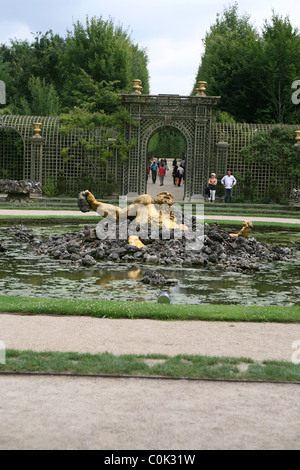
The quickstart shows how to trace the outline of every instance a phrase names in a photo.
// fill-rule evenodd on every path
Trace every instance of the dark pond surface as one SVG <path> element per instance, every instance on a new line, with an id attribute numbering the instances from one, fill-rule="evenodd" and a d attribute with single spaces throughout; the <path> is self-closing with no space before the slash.
<path id="1" fill-rule="evenodd" d="M 92 268 L 61 264 L 59 261 L 37 256 L 29 250 L 27 243 L 19 243 L 4 234 L 5 230 L 1 230 L 0 241 L 8 250 L 4 253 L 0 253 L 0 295 L 43 297 L 94 298 L 102 299 L 156 302 L 159 294 L 163 289 L 138 282 L 145 270 L 150 268 L 180 281 L 176 287 L 169 288 L 173 304 L 206 304 L 210 303 L 221 304 L 268 305 L 300 305 L 300 233 L 283 231 L 279 232 L 255 232 L 255 239 L 269 243 L 295 248 L 295 258 L 289 263 L 278 262 L 261 265 L 260 272 L 253 274 L 245 274 L 221 271 L 215 267 L 200 269 L 194 269 L 165 267 L 159 270 L 156 266 L 108 263 L 98 264 Z M 77 226 L 27 227 L 33 229 L 38 238 L 47 238 L 52 234 L 78 231 L 81 227 Z"/>

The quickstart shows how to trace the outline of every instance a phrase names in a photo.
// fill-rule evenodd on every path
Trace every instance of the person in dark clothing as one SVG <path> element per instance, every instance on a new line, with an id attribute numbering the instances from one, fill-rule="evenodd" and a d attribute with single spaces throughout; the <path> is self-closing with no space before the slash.
<path id="1" fill-rule="evenodd" d="M 154 184 L 155 184 L 157 176 L 158 168 L 158 166 L 156 162 L 155 161 L 151 167 L 152 180 Z"/>
<path id="2" fill-rule="evenodd" d="M 173 175 L 173 181 L 174 185 L 176 185 L 175 180 L 177 176 L 178 165 L 176 164 L 173 168 L 172 177 Z"/>

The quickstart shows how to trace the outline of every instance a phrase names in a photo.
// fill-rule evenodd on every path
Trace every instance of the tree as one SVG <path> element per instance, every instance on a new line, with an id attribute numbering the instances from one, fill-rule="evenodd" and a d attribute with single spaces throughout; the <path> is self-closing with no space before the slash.
<path id="1" fill-rule="evenodd" d="M 283 123 L 293 124 L 299 121 L 300 113 L 300 108 L 292 103 L 292 83 L 300 77 L 300 37 L 298 29 L 293 28 L 288 17 L 284 18 L 278 16 L 274 12 L 270 23 L 265 21 L 261 36 L 251 25 L 249 15 L 239 16 L 237 3 L 224 10 L 223 15 L 217 15 L 216 23 L 211 27 L 204 40 L 205 50 L 198 71 L 196 82 L 204 79 L 208 82 L 207 93 L 213 95 L 220 95 L 221 99 L 217 109 L 228 113 L 238 122 Z"/>
<path id="2" fill-rule="evenodd" d="M 7 88 L 7 96 L 8 110 L 17 114 L 32 113 L 32 93 L 36 96 L 37 90 L 41 95 L 42 89 L 50 92 L 51 104 L 48 108 L 43 105 L 43 112 L 56 116 L 59 105 L 65 113 L 77 106 L 89 105 L 92 112 L 103 110 L 108 113 L 115 112 L 114 95 L 118 93 L 130 93 L 132 89 L 131 82 L 133 78 L 140 78 L 143 82 L 144 93 L 149 93 L 149 76 L 147 68 L 148 58 L 145 50 L 134 44 L 129 35 L 121 26 L 115 26 L 112 20 L 105 21 L 101 18 L 94 17 L 90 21 L 87 17 L 85 26 L 78 22 L 73 25 L 73 31 L 68 31 L 66 39 L 49 31 L 44 34 L 40 32 L 35 34 L 33 41 L 12 40 L 9 46 L 0 44 L 0 79 L 10 84 Z M 90 106 L 93 101 L 95 106 Z M 54 101 L 58 102 L 53 106 Z M 33 108 L 37 108 L 36 103 Z"/>
<path id="3" fill-rule="evenodd" d="M 152 154 L 154 158 L 177 158 L 182 159 L 186 151 L 186 144 L 184 139 L 180 133 L 174 128 L 162 128 L 155 133 L 150 140 L 148 149 L 150 154 Z"/>
<path id="4" fill-rule="evenodd" d="M 300 39 L 299 30 L 292 26 L 288 17 L 284 18 L 278 16 L 273 12 L 271 23 L 265 21 L 262 34 L 261 47 L 261 60 L 260 69 L 258 77 L 260 86 L 261 104 L 257 114 L 257 119 L 264 122 L 287 123 L 294 123 L 298 121 L 300 116 L 298 108 L 292 102 L 291 97 L 292 93 L 291 88 L 292 84 L 295 79 L 300 78 Z"/>
<path id="5" fill-rule="evenodd" d="M 68 31 L 65 47 L 59 57 L 59 67 L 63 76 L 64 89 L 61 97 L 63 106 L 70 109 L 78 102 L 74 98 L 75 93 L 79 99 L 80 94 L 85 94 L 83 84 L 84 73 L 87 80 L 87 88 L 92 82 L 102 84 L 103 90 L 105 83 L 113 84 L 114 91 L 129 93 L 132 89 L 131 82 L 133 78 L 140 78 L 136 73 L 142 76 L 144 90 L 147 94 L 149 87 L 148 81 L 147 60 L 146 53 L 133 44 L 129 35 L 121 26 L 115 27 L 112 20 L 105 21 L 101 18 L 93 17 L 90 21 L 87 17 L 85 27 L 79 21 L 73 25 L 74 31 Z"/>
<path id="6" fill-rule="evenodd" d="M 224 10 L 223 15 L 217 15 L 216 23 L 211 27 L 204 40 L 205 51 L 198 70 L 194 92 L 199 80 L 204 80 L 208 82 L 207 90 L 207 94 L 223 97 L 221 98 L 218 110 L 225 111 L 231 115 L 237 122 L 252 121 L 256 109 L 258 104 L 257 93 L 254 85 L 256 82 L 256 65 L 258 54 L 258 43 L 259 35 L 249 22 L 249 16 L 245 15 L 241 17 L 238 16 L 237 4 Z"/>

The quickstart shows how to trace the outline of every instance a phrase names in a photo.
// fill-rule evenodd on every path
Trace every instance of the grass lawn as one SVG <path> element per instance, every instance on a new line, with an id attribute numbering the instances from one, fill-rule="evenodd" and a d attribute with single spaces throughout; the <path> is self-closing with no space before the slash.
<path id="1" fill-rule="evenodd" d="M 212 357 L 193 355 L 179 355 L 171 357 L 166 355 L 155 354 L 145 355 L 124 355 L 116 356 L 109 353 L 95 354 L 68 352 L 42 352 L 7 350 L 5 364 L 0 365 L 0 376 L 2 372 L 25 373 L 70 374 L 98 375 L 163 377 L 174 378 L 214 379 L 257 381 L 269 381 L 300 382 L 300 365 L 281 361 L 265 361 L 259 363 L 247 358 Z"/>
<path id="2" fill-rule="evenodd" d="M 40 315 L 52 315 L 87 316 L 99 318 L 110 318 L 167 320 L 171 321 L 175 320 L 192 321 L 198 320 L 209 321 L 263 322 L 300 323 L 300 306 L 254 306 L 232 305 L 185 305 L 159 304 L 155 303 L 101 300 L 95 299 L 71 299 L 0 296 L 0 312 Z"/>

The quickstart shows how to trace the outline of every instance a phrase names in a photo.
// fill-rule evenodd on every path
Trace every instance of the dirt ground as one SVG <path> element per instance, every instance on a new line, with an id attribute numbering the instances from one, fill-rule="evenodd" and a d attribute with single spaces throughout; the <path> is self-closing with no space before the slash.
<path id="1" fill-rule="evenodd" d="M 300 387 L 295 385 L 211 382 L 180 380 L 124 379 L 56 377 L 28 377 L 0 376 L 1 419 L 0 438 L 0 449 L 52 449 L 151 450 L 252 449 L 299 449 L 300 427 L 299 417 L 300 409 Z"/>
<path id="2" fill-rule="evenodd" d="M 4 342 L 7 349 L 12 349 L 42 351 L 65 351 L 99 353 L 106 351 L 117 355 L 124 354 L 143 354 L 158 353 L 171 355 L 182 354 L 193 354 L 213 356 L 248 357 L 258 361 L 270 359 L 291 361 L 294 350 L 292 346 L 293 342 L 300 340 L 300 324 L 256 323 L 245 323 L 194 321 L 189 322 L 179 321 L 167 321 L 116 319 L 81 317 L 68 317 L 15 315 L 2 313 L 0 317 L 0 340 Z"/>
<path id="3" fill-rule="evenodd" d="M 120 378 L 97 378 L 38 376 L 21 376 L 1 375 L 0 380 L 0 449 L 64 449 L 145 450 L 252 449 L 300 449 L 300 386 L 292 384 L 265 384 L 179 380 Z M 78 317 L 25 316 L 0 314 L 0 338 L 5 344 L 6 348 L 87 352 L 137 353 L 194 354 L 250 357 L 257 360 L 272 359 L 291 361 L 292 343 L 300 338 L 300 325 L 210 322 L 157 322 L 150 320 L 115 320 Z"/>

